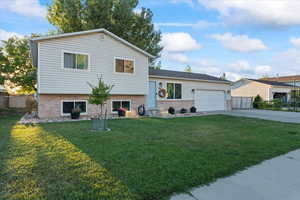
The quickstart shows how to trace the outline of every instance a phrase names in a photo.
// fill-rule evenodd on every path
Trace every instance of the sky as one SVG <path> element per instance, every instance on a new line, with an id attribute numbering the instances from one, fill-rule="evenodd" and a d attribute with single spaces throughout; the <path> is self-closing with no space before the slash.
<path id="1" fill-rule="evenodd" d="M 136 13 L 143 7 L 150 8 L 154 14 L 153 19 L 156 30 L 160 30 L 162 34 L 161 44 L 164 48 L 159 59 L 162 64 L 162 69 L 182 71 L 187 65 L 191 66 L 193 72 L 210 74 L 216 76 L 221 76 L 224 72 L 227 78 L 233 81 L 243 78 L 259 78 L 263 76 L 278 76 L 300 74 L 300 0 L 295 0 L 140 0 Z M 47 5 L 51 5 L 51 0 L 0 0 L 0 40 L 4 40 L 13 35 L 24 36 L 34 33 L 40 33 L 44 34 L 55 29 L 47 20 Z"/>

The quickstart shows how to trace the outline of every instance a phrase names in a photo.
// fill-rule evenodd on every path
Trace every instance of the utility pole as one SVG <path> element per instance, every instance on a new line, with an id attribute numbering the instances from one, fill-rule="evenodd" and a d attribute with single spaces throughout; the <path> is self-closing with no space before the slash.
<path id="1" fill-rule="evenodd" d="M 293 85 L 293 93 L 294 97 L 293 98 L 294 102 L 293 100 L 294 108 L 294 112 L 296 112 L 296 94 L 297 96 L 296 91 L 296 81 L 294 78 Z"/>

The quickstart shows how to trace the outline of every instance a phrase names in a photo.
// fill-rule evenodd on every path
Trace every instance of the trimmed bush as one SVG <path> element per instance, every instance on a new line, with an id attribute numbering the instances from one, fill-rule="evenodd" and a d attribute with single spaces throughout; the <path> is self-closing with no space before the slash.
<path id="1" fill-rule="evenodd" d="M 196 106 L 195 108 L 194 106 L 190 108 L 190 112 L 192 113 L 196 113 L 197 111 Z"/>
<path id="2" fill-rule="evenodd" d="M 262 108 L 263 104 L 262 106 L 263 102 L 263 100 L 260 95 L 257 95 L 254 100 L 253 104 L 253 108 L 260 109 L 258 108 Z"/>
<path id="3" fill-rule="evenodd" d="M 169 107 L 168 112 L 170 114 L 174 115 L 175 113 L 175 109 L 173 107 Z"/>

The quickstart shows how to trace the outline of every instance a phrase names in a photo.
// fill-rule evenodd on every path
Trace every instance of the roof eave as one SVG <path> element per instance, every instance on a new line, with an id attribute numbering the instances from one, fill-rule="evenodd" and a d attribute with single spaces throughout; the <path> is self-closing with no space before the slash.
<path id="1" fill-rule="evenodd" d="M 197 79 L 185 78 L 177 77 L 163 76 L 153 75 L 149 75 L 149 78 L 154 78 L 169 79 L 185 80 L 193 81 L 204 82 L 216 83 L 229 84 L 230 86 L 231 82 L 225 81 L 217 81 L 211 80 Z"/>

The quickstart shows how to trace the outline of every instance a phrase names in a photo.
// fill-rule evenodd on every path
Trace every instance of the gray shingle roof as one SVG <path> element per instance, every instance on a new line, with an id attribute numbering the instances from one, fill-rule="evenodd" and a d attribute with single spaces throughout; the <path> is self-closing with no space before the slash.
<path id="1" fill-rule="evenodd" d="M 284 83 L 280 82 L 272 81 L 257 79 L 248 79 L 250 80 L 258 82 L 269 85 L 276 86 L 277 86 L 292 87 L 294 86 Z"/>
<path id="2" fill-rule="evenodd" d="M 230 83 L 231 82 L 227 80 L 223 80 L 219 78 L 205 74 L 196 73 L 184 72 L 177 71 L 165 70 L 159 69 L 149 68 L 149 75 L 152 76 L 170 77 L 175 78 L 180 78 L 196 80 L 200 80 L 215 81 L 219 81 L 226 82 Z"/>

